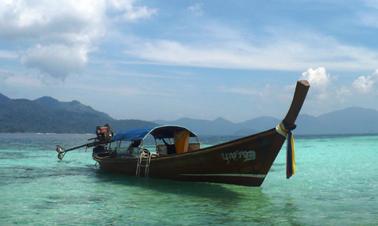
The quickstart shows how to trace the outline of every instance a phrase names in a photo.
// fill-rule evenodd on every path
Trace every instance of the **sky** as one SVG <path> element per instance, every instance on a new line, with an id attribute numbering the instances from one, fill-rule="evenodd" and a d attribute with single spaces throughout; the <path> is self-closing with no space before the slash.
<path id="1" fill-rule="evenodd" d="M 302 113 L 317 115 L 351 106 L 378 109 L 378 1 L 371 0 L 361 1 L 308 1 L 304 0 L 268 1 L 241 0 L 237 1 L 153 0 L 146 1 L 136 0 L 0 0 L 0 93 L 13 98 L 35 99 L 42 96 L 50 96 L 63 101 L 77 100 L 96 109 L 107 113 L 116 119 L 172 120 L 184 117 L 203 119 L 214 119 L 219 117 L 238 122 L 260 116 L 283 117 L 289 106 L 297 79 L 306 79 L 312 84 Z"/>

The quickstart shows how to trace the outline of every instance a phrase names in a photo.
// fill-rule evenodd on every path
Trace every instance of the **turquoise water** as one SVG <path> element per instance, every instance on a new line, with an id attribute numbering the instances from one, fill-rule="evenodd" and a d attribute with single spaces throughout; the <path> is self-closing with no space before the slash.
<path id="1" fill-rule="evenodd" d="M 21 134 L 0 134 L 0 225 L 14 225 L 18 224 L 41 225 L 216 225 L 224 224 L 229 225 L 378 225 L 378 136 L 332 137 L 318 137 L 297 139 L 296 148 L 297 174 L 287 181 L 285 177 L 285 151 L 280 153 L 262 187 L 258 188 L 202 183 L 179 182 L 129 177 L 115 176 L 99 172 L 89 152 L 83 150 L 67 154 L 62 162 L 56 159 L 55 144 L 71 145 L 80 143 L 91 135 Z"/>

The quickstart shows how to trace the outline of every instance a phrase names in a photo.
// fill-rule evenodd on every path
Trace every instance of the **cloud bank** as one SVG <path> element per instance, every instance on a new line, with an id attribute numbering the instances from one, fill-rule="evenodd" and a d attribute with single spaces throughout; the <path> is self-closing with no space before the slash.
<path id="1" fill-rule="evenodd" d="M 333 70 L 356 71 L 363 69 L 373 69 L 378 67 L 378 53 L 363 47 L 348 45 L 338 41 L 336 39 L 315 33 L 309 33 L 295 34 L 296 38 L 287 38 L 295 35 L 282 32 L 273 33 L 263 40 L 259 39 L 247 39 L 237 31 L 227 28 L 207 29 L 206 36 L 201 42 L 184 43 L 176 40 L 164 39 L 140 39 L 133 42 L 126 48 L 125 54 L 156 64 L 185 66 L 230 69 L 256 69 L 265 70 L 300 71 L 304 69 L 320 65 Z M 230 37 L 230 29 L 233 36 Z"/>
<path id="2" fill-rule="evenodd" d="M 156 13 L 156 9 L 151 9 L 145 6 L 137 6 L 133 0 L 98 0 L 94 1 L 88 0 L 59 0 L 55 1 L 43 0 L 28 1 L 24 0 L 8 0 L 0 2 L 0 37 L 6 40 L 10 43 L 22 40 L 21 53 L 22 62 L 28 67 L 36 69 L 43 73 L 56 78 L 65 78 L 68 74 L 76 73 L 83 69 L 88 61 L 88 56 L 96 47 L 97 43 L 106 33 L 106 24 L 110 17 L 120 17 L 124 22 L 133 21 L 150 17 Z"/>
<path id="3" fill-rule="evenodd" d="M 364 76 L 360 76 L 355 80 L 353 82 L 353 87 L 359 92 L 365 94 L 371 93 L 374 89 L 376 85 L 377 83 L 378 85 L 378 70 L 374 70 L 376 71 L 370 75 Z"/>

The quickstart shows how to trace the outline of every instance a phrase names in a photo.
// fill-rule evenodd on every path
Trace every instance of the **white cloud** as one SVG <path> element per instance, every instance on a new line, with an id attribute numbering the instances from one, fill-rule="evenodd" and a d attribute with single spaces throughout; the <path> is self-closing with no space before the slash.
<path id="1" fill-rule="evenodd" d="M 8 71 L 2 70 L 0 68 L 0 84 L 3 83 L 11 87 L 17 87 L 17 88 L 21 87 L 38 88 L 42 86 L 43 86 L 43 84 L 40 78 L 35 76 L 24 74 L 16 74 Z"/>
<path id="2" fill-rule="evenodd" d="M 314 69 L 312 68 L 307 69 L 306 71 L 302 73 L 302 75 L 300 79 L 304 79 L 309 81 L 311 87 L 310 92 L 310 96 L 312 96 L 317 102 L 322 103 L 328 100 L 330 96 L 335 96 L 338 91 L 337 87 L 329 88 L 331 80 L 335 79 L 329 75 L 327 72 L 326 68 L 322 67 L 319 67 Z M 339 96 L 344 93 L 340 92 Z"/>
<path id="3" fill-rule="evenodd" d="M 311 88 L 310 88 L 306 102 L 309 102 L 305 105 L 315 114 L 324 113 L 324 109 L 332 110 L 345 106 L 344 104 L 352 105 L 351 101 L 351 97 L 355 98 L 359 100 L 361 96 L 355 94 L 350 86 L 341 86 L 337 83 L 330 82 L 336 78 L 330 75 L 324 67 L 319 67 L 314 69 L 310 68 L 301 74 L 300 79 L 305 79 L 309 81 Z M 271 102 L 278 103 L 285 107 L 282 103 L 290 103 L 295 87 L 294 85 L 284 86 L 272 83 L 270 84 L 266 84 L 262 86 L 256 87 L 252 85 L 225 87 L 220 87 L 220 92 L 239 95 L 242 96 L 249 96 L 250 98 L 254 98 L 259 101 L 259 104 L 266 102 Z"/>
<path id="4" fill-rule="evenodd" d="M 336 98 L 339 98 L 337 99 L 341 101 L 339 102 L 344 102 L 346 101 L 346 97 L 351 96 L 349 95 L 353 95 L 352 94 L 351 90 L 348 87 L 342 86 L 337 89 L 336 90 L 336 95 L 335 93 Z"/>
<path id="5" fill-rule="evenodd" d="M 0 50 L 0 59 L 14 59 L 18 58 L 18 54 L 12 51 L 2 50 Z"/>
<path id="6" fill-rule="evenodd" d="M 43 86 L 42 82 L 40 79 L 36 78 L 33 76 L 20 76 L 16 75 L 18 76 L 11 76 L 4 80 L 6 81 L 4 81 L 8 86 L 17 87 L 21 87 L 38 88 L 42 86 Z"/>
<path id="7" fill-rule="evenodd" d="M 206 45 L 202 46 L 188 45 L 175 41 L 167 40 L 157 40 L 153 41 L 141 42 L 132 44 L 125 52 L 130 55 L 156 63 L 178 65 L 201 67 L 220 68 L 260 69 L 273 69 L 288 70 L 293 68 L 292 62 L 282 59 L 281 61 L 268 59 L 266 53 L 253 47 L 243 50 L 230 48 L 225 46 L 216 46 Z"/>
<path id="8" fill-rule="evenodd" d="M 374 13 L 368 13 L 364 12 L 359 15 L 360 23 L 361 21 L 362 25 L 369 27 L 378 28 L 378 16 L 376 12 Z"/>
<path id="9" fill-rule="evenodd" d="M 355 80 L 353 82 L 353 86 L 358 92 L 363 93 L 370 93 L 373 89 L 375 84 L 377 84 L 378 80 L 378 70 L 376 70 L 372 75 L 364 76 L 360 76 Z"/>
<path id="10" fill-rule="evenodd" d="M 331 78 L 324 67 L 319 67 L 315 69 L 311 68 L 310 68 L 306 71 L 302 73 L 302 79 L 308 80 L 311 85 L 312 88 L 325 89 L 328 85 L 330 82 Z"/>
<path id="11" fill-rule="evenodd" d="M 201 3 L 196 3 L 192 5 L 190 5 L 187 9 L 187 10 L 196 16 L 202 16 L 204 14 L 203 9 L 203 4 Z"/>
<path id="12" fill-rule="evenodd" d="M 157 9 L 144 6 L 136 6 L 135 4 L 135 0 L 109 0 L 110 6 L 119 12 L 117 13 L 120 14 L 122 19 L 126 20 L 127 21 L 135 21 L 141 19 L 149 18 L 157 13 Z"/>
<path id="13" fill-rule="evenodd" d="M 129 45 L 125 51 L 128 55 L 154 63 L 200 67 L 220 68 L 253 69 L 280 70 L 301 70 L 319 65 L 334 70 L 358 70 L 378 67 L 378 52 L 363 47 L 347 45 L 342 43 L 331 37 L 326 36 L 314 33 L 307 33 L 295 34 L 295 38 L 284 38 L 294 36 L 285 31 L 273 33 L 267 37 L 259 38 L 249 35 L 249 38 L 234 29 L 218 27 L 219 28 L 203 29 L 203 35 L 202 39 L 196 42 L 188 43 L 184 43 L 179 41 L 166 39 L 146 40 L 141 39 L 131 43 Z"/>
<path id="14" fill-rule="evenodd" d="M 11 0 L 0 2 L 0 36 L 17 39 L 52 41 L 50 39 L 56 39 L 67 42 L 87 42 L 100 35 L 103 28 L 102 23 L 105 11 L 104 10 L 105 6 L 103 1 L 77 0 L 54 1 L 44 0 L 29 1 L 21 0 Z"/>
<path id="15" fill-rule="evenodd" d="M 7 0 L 5 1 L 0 1 L 0 37 L 10 43 L 17 41 L 22 40 L 22 48 L 27 49 L 23 55 L 22 60 L 26 65 L 39 70 L 54 77 L 59 77 L 63 78 L 72 73 L 76 73 L 85 66 L 89 54 L 96 46 L 99 40 L 105 35 L 107 22 L 110 17 L 120 14 L 129 21 L 134 21 L 152 16 L 157 11 L 143 6 L 135 6 L 135 1 L 131 0 L 124 0 L 120 1 L 112 0 L 61 0 L 57 1 L 43 0 L 36 0 L 32 1 L 22 0 Z"/>
<path id="16" fill-rule="evenodd" d="M 376 105 L 376 100 L 378 92 L 378 69 L 370 75 L 357 77 L 354 82 L 347 84 L 341 84 L 336 82 L 332 83 L 335 78 L 329 74 L 325 68 L 320 67 L 315 69 L 309 69 L 302 73 L 299 79 L 307 79 L 310 83 L 310 89 L 306 99 L 305 109 L 312 114 L 320 114 L 325 112 L 352 106 L 357 106 L 371 108 Z M 219 87 L 219 92 L 242 96 L 248 96 L 248 99 L 256 100 L 259 106 L 264 106 L 264 108 L 272 108 L 265 103 L 273 103 L 280 106 L 284 109 L 286 104 L 290 103 L 295 87 L 294 85 L 284 86 L 272 83 L 271 84 L 267 84 L 258 86 L 249 85 L 233 86 L 223 86 Z"/>
<path id="17" fill-rule="evenodd" d="M 71 73 L 77 73 L 81 71 L 84 67 L 87 61 L 87 55 L 88 49 L 82 46 L 51 45 L 46 46 L 38 45 L 30 49 L 22 56 L 22 63 L 29 67 L 37 69 L 44 73 L 53 77 L 59 78 L 63 78 L 67 75 Z"/>
<path id="18" fill-rule="evenodd" d="M 361 2 L 365 5 L 364 10 L 359 10 L 359 12 L 357 14 L 357 18 L 359 23 L 364 26 L 374 28 L 378 28 L 378 1 L 376 0 L 364 0 Z"/>
<path id="19" fill-rule="evenodd" d="M 376 0 L 364 0 L 362 1 L 366 6 L 371 7 L 377 9 L 378 9 L 378 1 Z"/>
<path id="20" fill-rule="evenodd" d="M 260 96 L 262 92 L 254 88 L 248 87 L 250 88 L 242 87 L 227 87 L 223 86 L 219 88 L 219 91 L 226 93 L 241 95 L 252 96 Z"/>

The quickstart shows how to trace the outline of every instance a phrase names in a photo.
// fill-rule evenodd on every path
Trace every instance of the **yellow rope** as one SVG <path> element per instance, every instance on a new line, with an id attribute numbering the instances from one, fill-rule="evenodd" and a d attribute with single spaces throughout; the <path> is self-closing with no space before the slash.
<path id="1" fill-rule="evenodd" d="M 292 165 L 292 175 L 294 175 L 296 170 L 295 152 L 295 144 L 294 135 L 292 134 L 290 142 L 291 142 L 291 149 Z"/>
<path id="2" fill-rule="evenodd" d="M 291 132 L 290 130 L 286 129 L 283 123 L 281 121 L 281 123 L 277 125 L 275 129 L 276 129 L 277 133 L 288 139 L 287 148 L 287 169 L 286 167 L 287 174 L 287 178 L 289 178 L 293 175 L 294 175 L 296 170 L 295 153 L 295 143 L 294 136 Z"/>

